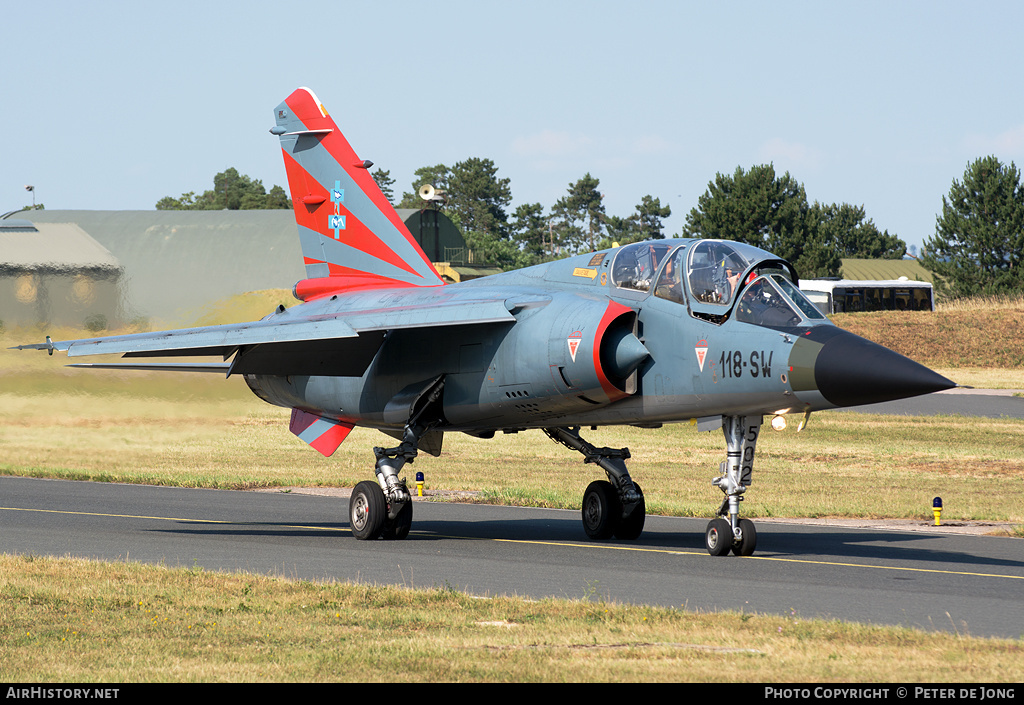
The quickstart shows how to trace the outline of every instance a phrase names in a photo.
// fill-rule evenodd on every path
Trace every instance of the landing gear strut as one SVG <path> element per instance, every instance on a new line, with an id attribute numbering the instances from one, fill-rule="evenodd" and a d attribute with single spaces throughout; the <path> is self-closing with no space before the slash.
<path id="1" fill-rule="evenodd" d="M 646 510 L 642 490 L 630 477 L 624 461 L 630 457 L 629 449 L 596 448 L 580 436 L 579 427 L 565 428 L 544 428 L 545 433 L 553 440 L 583 454 L 586 463 L 595 463 L 606 472 L 608 479 L 595 481 L 588 486 L 584 494 L 582 506 L 582 518 L 585 532 L 592 540 L 606 540 L 613 536 L 626 540 L 634 540 L 640 536 L 644 527 Z"/>
<path id="2" fill-rule="evenodd" d="M 412 462 L 418 453 L 416 446 L 417 435 L 407 427 L 406 435 L 410 438 L 397 447 L 388 449 L 375 447 L 377 482 L 363 481 L 354 487 L 349 503 L 350 527 L 354 536 L 361 540 L 373 540 L 380 538 L 400 540 L 407 537 L 412 523 L 412 499 L 404 479 L 398 477 L 398 473 L 407 462 Z"/>
<path id="3" fill-rule="evenodd" d="M 410 417 L 405 426 L 400 445 L 393 448 L 374 447 L 376 482 L 362 480 L 353 490 L 349 504 L 349 522 L 353 535 L 359 540 L 374 540 L 380 538 L 395 540 L 405 539 L 410 532 L 413 514 L 412 499 L 405 480 L 398 475 L 406 463 L 412 463 L 418 454 L 418 445 L 424 437 L 440 420 L 437 410 L 444 386 L 443 377 L 435 380 L 415 396 L 410 406 Z"/>
<path id="4" fill-rule="evenodd" d="M 752 480 L 752 469 L 756 446 L 763 417 L 722 416 L 723 430 L 727 445 L 727 458 L 720 466 L 721 475 L 712 481 L 725 495 L 717 513 L 717 517 L 709 522 L 705 532 L 706 546 L 709 553 L 716 556 L 727 555 L 730 551 L 739 556 L 751 556 L 756 548 L 757 536 L 753 521 L 739 518 L 739 505 Z"/>

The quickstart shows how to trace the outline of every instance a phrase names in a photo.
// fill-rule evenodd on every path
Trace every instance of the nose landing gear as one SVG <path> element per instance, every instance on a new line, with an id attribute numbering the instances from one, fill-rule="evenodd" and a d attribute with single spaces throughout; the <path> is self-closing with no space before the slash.
<path id="1" fill-rule="evenodd" d="M 722 426 L 727 445 L 727 458 L 720 466 L 721 475 L 713 480 L 712 484 L 720 488 L 725 495 L 715 518 L 710 521 L 705 532 L 706 548 L 711 555 L 718 556 L 726 555 L 731 551 L 738 556 L 751 556 L 756 549 L 757 533 L 752 520 L 739 518 L 739 505 L 752 480 L 752 469 L 756 446 L 763 417 L 722 416 Z"/>

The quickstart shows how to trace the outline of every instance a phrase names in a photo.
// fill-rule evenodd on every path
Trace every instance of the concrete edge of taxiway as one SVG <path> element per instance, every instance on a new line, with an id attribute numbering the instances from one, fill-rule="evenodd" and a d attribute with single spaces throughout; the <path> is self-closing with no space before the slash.
<path id="1" fill-rule="evenodd" d="M 1007 397 L 1020 396 L 1024 396 L 1024 389 L 992 389 L 965 387 L 958 387 L 934 393 L 938 394 L 961 394 L 978 395 L 1001 396 Z"/>

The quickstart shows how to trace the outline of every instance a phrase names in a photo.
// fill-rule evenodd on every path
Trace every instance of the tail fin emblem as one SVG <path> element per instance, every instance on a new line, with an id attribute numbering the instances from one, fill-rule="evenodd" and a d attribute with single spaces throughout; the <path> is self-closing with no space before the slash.
<path id="1" fill-rule="evenodd" d="M 293 203 L 300 244 L 308 278 L 313 280 L 330 279 L 330 286 L 318 286 L 317 291 L 338 291 L 356 286 L 364 287 L 442 286 L 444 282 L 400 217 L 368 172 L 371 162 L 359 158 L 317 98 L 309 89 L 299 88 L 275 109 L 276 123 L 270 132 L 279 137 Z M 329 200 L 334 207 L 324 207 Z"/>
<path id="2" fill-rule="evenodd" d="M 329 229 L 333 230 L 335 240 L 340 240 L 340 231 L 345 229 L 346 225 L 346 217 L 340 213 L 340 207 L 344 200 L 344 189 L 341 189 L 340 180 L 336 180 L 332 192 L 331 199 L 334 204 L 334 214 L 329 217 Z"/>

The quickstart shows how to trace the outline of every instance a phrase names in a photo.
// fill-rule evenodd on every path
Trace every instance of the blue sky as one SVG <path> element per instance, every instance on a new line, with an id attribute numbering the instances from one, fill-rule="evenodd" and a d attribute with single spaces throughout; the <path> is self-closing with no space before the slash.
<path id="1" fill-rule="evenodd" d="M 151 209 L 162 196 L 211 189 L 214 174 L 232 166 L 269 186 L 287 184 L 276 138 L 269 134 L 274 109 L 295 87 L 308 86 L 319 96 L 360 156 L 391 172 L 399 192 L 409 190 L 416 167 L 488 157 L 511 182 L 514 204 L 540 201 L 547 209 L 587 172 L 600 179 L 607 212 L 626 217 L 647 193 L 672 206 L 667 232 L 675 235 L 714 175 L 769 162 L 804 184 L 809 200 L 861 204 L 878 227 L 917 245 L 933 234 L 941 200 L 971 160 L 989 154 L 1024 166 L 1024 94 L 1020 79 L 1024 2 L 703 2 L 669 1 L 365 2 L 7 2 L 2 4 L 5 30 L 0 46 L 0 83 L 5 127 L 0 145 L 0 213 L 32 203 L 26 183 L 50 209 Z"/>

